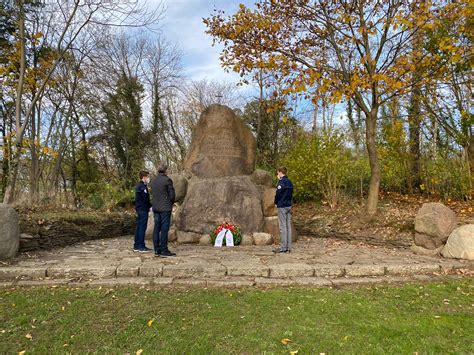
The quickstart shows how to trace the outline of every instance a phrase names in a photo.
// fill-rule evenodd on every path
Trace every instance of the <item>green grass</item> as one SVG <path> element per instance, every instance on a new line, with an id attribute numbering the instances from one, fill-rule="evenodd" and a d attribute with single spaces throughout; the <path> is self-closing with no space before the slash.
<path id="1" fill-rule="evenodd" d="M 271 289 L 156 289 L 122 288 L 109 289 L 29 288 L 0 289 L 0 353 L 17 353 L 21 351 L 40 353 L 79 353 L 90 352 L 134 354 L 142 348 L 143 354 L 166 353 L 283 353 L 298 350 L 298 354 L 341 353 L 375 354 L 452 353 L 474 353 L 474 282 L 470 279 L 440 281 L 435 283 L 354 287 L 338 289 L 307 289 L 303 288 Z M 286 346 L 280 342 L 285 337 L 292 341 Z M 150 327 L 146 324 L 150 320 L 154 320 Z"/>

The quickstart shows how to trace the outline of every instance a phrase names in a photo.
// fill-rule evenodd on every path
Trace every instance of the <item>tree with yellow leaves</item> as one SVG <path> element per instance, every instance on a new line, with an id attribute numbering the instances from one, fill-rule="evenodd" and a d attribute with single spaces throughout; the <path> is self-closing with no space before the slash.
<path id="1" fill-rule="evenodd" d="M 459 18 L 472 16 L 473 9 L 469 7 L 467 1 L 450 2 L 429 0 L 421 2 L 411 2 L 400 0 L 332 0 L 263 0 L 255 3 L 255 10 L 242 5 L 235 14 L 227 16 L 221 11 L 203 20 L 208 28 L 207 32 L 225 45 L 221 57 L 222 64 L 244 76 L 259 70 L 274 71 L 284 95 L 302 94 L 316 102 L 324 94 L 334 104 L 350 97 L 365 115 L 365 136 L 371 171 L 367 208 L 368 215 L 376 214 L 381 175 L 376 140 L 376 128 L 380 107 L 394 97 L 408 93 L 415 87 L 419 87 L 445 74 L 446 61 L 456 60 L 466 55 L 469 50 L 453 37 L 446 37 L 442 43 L 444 50 L 449 52 L 449 56 L 442 56 L 422 48 L 413 48 L 413 37 L 422 32 L 433 31 L 445 21 L 455 21 Z"/>

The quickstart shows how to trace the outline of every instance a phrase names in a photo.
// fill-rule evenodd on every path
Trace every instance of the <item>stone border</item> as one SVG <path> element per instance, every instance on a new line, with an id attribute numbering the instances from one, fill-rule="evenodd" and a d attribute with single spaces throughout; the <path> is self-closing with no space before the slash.
<path id="1" fill-rule="evenodd" d="M 127 262 L 116 266 L 111 265 L 89 268 L 80 265 L 74 266 L 64 266 L 22 267 L 18 266 L 6 267 L 0 267 L 0 287 L 11 286 L 41 286 L 62 285 L 89 286 L 128 285 L 151 286 L 220 287 L 244 287 L 303 286 L 320 287 L 346 285 L 344 284 L 383 282 L 400 279 L 409 280 L 424 277 L 432 278 L 452 274 L 458 270 L 465 269 L 466 265 L 455 261 L 441 264 L 434 263 L 410 264 L 362 265 L 312 265 L 300 263 L 265 265 L 261 263 L 249 263 L 238 272 L 239 268 L 235 263 L 227 263 L 207 262 L 203 263 L 189 262 L 178 264 L 165 264 L 145 261 L 140 263 Z"/>
<path id="2" fill-rule="evenodd" d="M 102 288 L 130 286 L 135 287 L 164 288 L 245 288 L 253 287 L 258 288 L 279 288 L 283 287 L 312 288 L 338 288 L 350 286 L 361 286 L 375 284 L 391 284 L 415 282 L 425 282 L 450 279 L 461 279 L 467 277 L 460 275 L 414 275 L 410 276 L 356 277 L 347 278 L 345 277 L 334 279 L 312 277 L 301 277 L 288 279 L 255 277 L 257 278 L 211 278 L 207 279 L 187 278 L 146 278 L 142 277 L 124 278 L 114 278 L 79 281 L 64 279 L 25 280 L 5 281 L 0 281 L 0 288 L 21 287 L 56 287 L 61 286 L 79 288 L 87 287 L 94 288 Z"/>

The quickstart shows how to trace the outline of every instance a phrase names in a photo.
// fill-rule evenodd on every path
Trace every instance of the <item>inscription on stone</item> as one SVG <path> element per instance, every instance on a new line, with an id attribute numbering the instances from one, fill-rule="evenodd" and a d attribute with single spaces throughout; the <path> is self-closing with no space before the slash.
<path id="1" fill-rule="evenodd" d="M 227 107 L 219 105 L 212 105 L 203 112 L 195 130 L 185 165 L 186 170 L 195 176 L 202 177 L 219 177 L 241 175 L 248 175 L 252 173 L 254 169 L 255 159 L 255 139 L 249 128 L 244 124 L 240 118 L 236 116 L 232 110 Z"/>

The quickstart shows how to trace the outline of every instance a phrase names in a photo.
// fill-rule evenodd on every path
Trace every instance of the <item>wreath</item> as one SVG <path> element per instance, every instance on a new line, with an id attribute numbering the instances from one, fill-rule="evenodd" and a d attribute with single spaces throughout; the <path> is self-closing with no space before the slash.
<path id="1" fill-rule="evenodd" d="M 216 238 L 220 231 L 221 231 L 225 228 L 232 232 L 234 243 L 234 245 L 238 245 L 241 243 L 242 237 L 242 233 L 240 229 L 237 225 L 227 222 L 222 223 L 222 224 L 215 228 L 215 230 L 210 234 L 212 245 L 216 244 L 215 243 Z M 223 243 L 223 247 L 224 246 L 226 242 L 224 237 Z"/>

